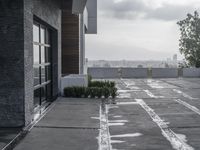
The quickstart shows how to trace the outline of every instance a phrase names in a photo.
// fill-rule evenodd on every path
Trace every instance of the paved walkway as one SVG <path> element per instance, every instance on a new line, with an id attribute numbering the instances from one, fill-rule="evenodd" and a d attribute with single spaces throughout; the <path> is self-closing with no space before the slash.
<path id="1" fill-rule="evenodd" d="M 67 150 L 65 149 L 74 150 L 98 150 L 99 121 L 98 119 L 99 115 L 99 110 L 100 102 L 99 100 L 75 99 L 70 99 L 60 98 L 55 104 L 55 106 L 49 111 L 45 117 L 41 119 L 26 137 L 17 146 L 14 150 Z"/>
<path id="2" fill-rule="evenodd" d="M 108 112 L 109 132 L 110 145 L 111 149 L 140 150 L 191 150 L 200 150 L 200 79 L 124 79 L 120 80 L 116 80 L 120 95 L 117 100 L 117 105 L 107 105 Z"/>
<path id="3" fill-rule="evenodd" d="M 20 143 L 15 149 L 16 150 L 93 150 L 174 150 L 200 150 L 200 79 L 122 79 L 120 80 L 116 80 L 119 94 L 115 104 L 101 104 L 99 100 L 70 99 L 60 98 L 56 103 L 52 110 L 42 119 Z"/>

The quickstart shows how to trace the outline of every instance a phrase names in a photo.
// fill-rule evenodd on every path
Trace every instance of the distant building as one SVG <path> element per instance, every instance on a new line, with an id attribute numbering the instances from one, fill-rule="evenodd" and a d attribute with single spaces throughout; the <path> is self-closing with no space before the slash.
<path id="1" fill-rule="evenodd" d="M 177 54 L 174 54 L 173 57 L 173 61 L 177 61 Z"/>

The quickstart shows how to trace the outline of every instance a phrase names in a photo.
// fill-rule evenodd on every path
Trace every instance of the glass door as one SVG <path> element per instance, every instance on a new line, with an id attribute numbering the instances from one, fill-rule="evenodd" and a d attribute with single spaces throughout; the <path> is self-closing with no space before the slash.
<path id="1" fill-rule="evenodd" d="M 34 104 L 36 108 L 51 100 L 52 95 L 51 88 L 52 90 L 51 71 L 51 51 L 50 36 L 49 29 L 46 27 L 38 23 L 34 23 L 33 28 L 33 58 L 34 66 L 33 64 L 34 72 Z"/>

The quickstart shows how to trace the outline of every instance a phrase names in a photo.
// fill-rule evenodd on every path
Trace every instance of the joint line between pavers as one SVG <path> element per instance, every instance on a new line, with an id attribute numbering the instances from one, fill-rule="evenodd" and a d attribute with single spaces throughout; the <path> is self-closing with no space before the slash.
<path id="1" fill-rule="evenodd" d="M 100 106 L 100 123 L 99 138 L 99 150 L 112 150 L 112 148 L 110 140 L 110 135 L 108 123 L 108 109 L 107 105 L 103 102 L 102 103 Z"/>
<path id="2" fill-rule="evenodd" d="M 177 93 L 182 95 L 182 96 L 191 100 L 195 100 L 199 98 L 194 98 L 187 94 L 177 89 L 173 89 L 173 91 Z"/>
<path id="3" fill-rule="evenodd" d="M 162 134 L 171 144 L 174 149 L 179 150 L 194 150 L 194 148 L 189 145 L 178 137 L 177 134 L 168 127 L 167 123 L 158 116 L 151 107 L 150 107 L 141 99 L 136 99 L 136 100 L 140 105 L 149 115 L 152 119 L 159 127 L 161 130 Z"/>
<path id="4" fill-rule="evenodd" d="M 178 103 L 183 105 L 187 108 L 191 110 L 199 115 L 200 115 L 200 110 L 194 106 L 190 105 L 190 104 L 179 99 L 175 99 L 176 103 L 177 101 Z"/>
<path id="5" fill-rule="evenodd" d="M 97 130 L 100 128 L 90 127 L 85 127 L 71 126 L 35 126 L 35 128 L 50 128 L 54 129 L 52 128 L 57 129 L 74 129 L 87 130 Z"/>

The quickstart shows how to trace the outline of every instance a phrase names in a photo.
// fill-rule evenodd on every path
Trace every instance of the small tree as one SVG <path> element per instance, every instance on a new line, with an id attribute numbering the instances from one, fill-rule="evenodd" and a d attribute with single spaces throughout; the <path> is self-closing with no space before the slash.
<path id="1" fill-rule="evenodd" d="M 180 53 L 184 55 L 185 58 L 188 63 L 188 65 L 197 67 L 198 69 L 200 66 L 200 20 L 199 15 L 197 11 L 195 11 L 193 16 L 192 14 L 187 14 L 187 18 L 178 22 L 177 24 L 180 26 L 181 36 L 179 42 L 179 47 Z"/>

